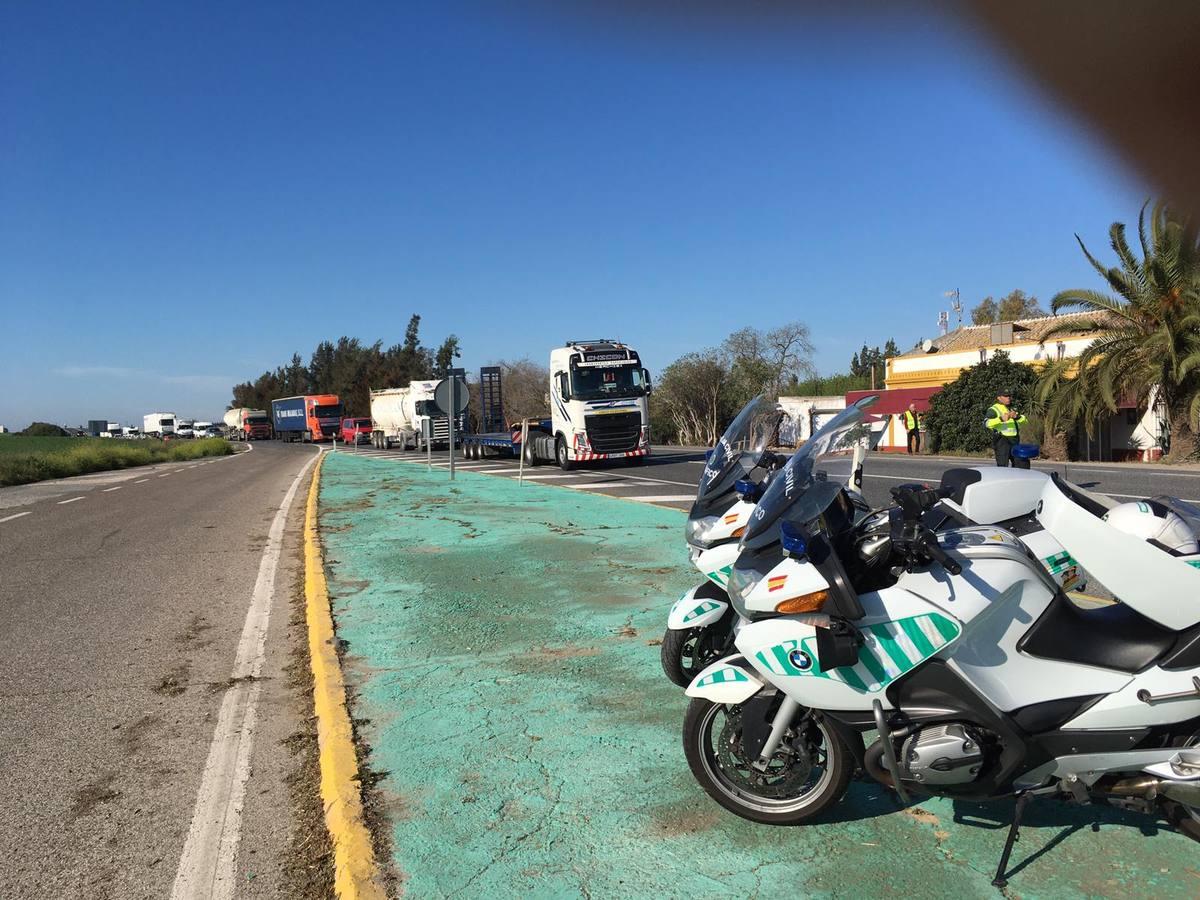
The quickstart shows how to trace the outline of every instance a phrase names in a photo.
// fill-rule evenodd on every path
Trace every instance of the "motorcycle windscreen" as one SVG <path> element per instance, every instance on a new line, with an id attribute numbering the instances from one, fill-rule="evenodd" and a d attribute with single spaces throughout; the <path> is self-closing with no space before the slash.
<path id="1" fill-rule="evenodd" d="M 1101 517 L 1106 510 L 1088 494 L 1055 476 L 1046 484 L 1037 508 L 1037 516 L 1041 524 L 1088 573 L 1106 587 L 1119 600 L 1145 617 L 1174 630 L 1185 630 L 1200 621 L 1200 571 L 1182 559 L 1109 525 Z"/>

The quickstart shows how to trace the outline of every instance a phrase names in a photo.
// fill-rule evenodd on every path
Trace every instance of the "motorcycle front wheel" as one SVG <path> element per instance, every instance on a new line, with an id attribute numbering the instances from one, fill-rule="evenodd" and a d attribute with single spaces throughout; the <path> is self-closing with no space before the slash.
<path id="1" fill-rule="evenodd" d="M 706 627 L 680 630 L 666 629 L 661 645 L 660 658 L 664 673 L 670 681 L 678 686 L 686 688 L 704 668 L 721 658 L 728 641 L 730 622 L 723 620 Z"/>
<path id="2" fill-rule="evenodd" d="M 803 715 L 790 726 L 765 771 L 759 773 L 742 751 L 741 705 L 721 705 L 697 697 L 688 705 L 683 728 L 684 750 L 691 772 L 704 790 L 723 807 L 747 820 L 772 825 L 800 825 L 810 823 L 844 795 L 854 767 L 850 748 L 817 716 Z"/>

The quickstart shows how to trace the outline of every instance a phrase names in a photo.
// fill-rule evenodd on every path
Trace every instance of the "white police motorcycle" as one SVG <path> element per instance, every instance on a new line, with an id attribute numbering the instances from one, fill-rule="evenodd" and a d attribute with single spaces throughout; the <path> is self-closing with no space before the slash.
<path id="1" fill-rule="evenodd" d="M 704 669 L 691 683 L 683 736 L 688 765 L 701 785 L 720 805 L 751 821 L 789 825 L 809 823 L 838 800 L 855 774 L 867 774 L 901 794 L 923 793 L 977 800 L 1015 795 L 1019 799 L 995 882 L 1000 885 L 1026 802 L 1041 794 L 1113 803 L 1170 816 L 1194 836 L 1200 833 L 1200 559 L 1194 531 L 1200 512 L 1179 501 L 1118 505 L 1044 473 L 1024 471 L 1013 484 L 1039 484 L 1035 524 L 1121 601 L 1089 609 L 1072 600 L 1029 545 L 1029 537 L 995 525 L 975 525 L 969 512 L 1003 504 L 1013 488 L 991 492 L 987 469 L 950 469 L 938 488 L 896 487 L 886 534 L 865 530 L 843 485 L 826 465 L 853 446 L 873 397 L 846 410 L 772 479 L 746 527 L 728 584 L 729 602 L 745 621 L 735 635 L 736 652 Z M 933 530 L 928 517 L 948 507 L 958 519 Z"/>
<path id="2" fill-rule="evenodd" d="M 690 559 L 706 579 L 683 594 L 672 606 L 661 646 L 661 666 L 669 680 L 685 688 L 701 670 L 730 651 L 735 618 L 724 588 L 739 553 L 738 544 L 768 478 L 788 460 L 769 449 L 777 434 L 782 412 L 776 403 L 761 395 L 748 402 L 730 424 L 714 448 L 709 451 L 685 528 Z"/>

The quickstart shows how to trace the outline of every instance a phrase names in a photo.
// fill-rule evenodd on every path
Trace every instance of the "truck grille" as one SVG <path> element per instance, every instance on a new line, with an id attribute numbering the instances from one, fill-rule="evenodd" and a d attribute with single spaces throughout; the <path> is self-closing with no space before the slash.
<path id="1" fill-rule="evenodd" d="M 584 422 L 588 439 L 593 451 L 601 453 L 629 452 L 637 449 L 641 432 L 641 412 L 624 413 L 585 416 Z"/>
<path id="2" fill-rule="evenodd" d="M 448 441 L 449 435 L 449 423 L 447 418 L 443 417 L 438 417 L 431 420 L 432 440 L 437 441 L 444 442 Z"/>
<path id="3" fill-rule="evenodd" d="M 339 433 L 339 426 L 335 424 L 322 424 L 320 428 L 322 436 L 330 437 Z"/>

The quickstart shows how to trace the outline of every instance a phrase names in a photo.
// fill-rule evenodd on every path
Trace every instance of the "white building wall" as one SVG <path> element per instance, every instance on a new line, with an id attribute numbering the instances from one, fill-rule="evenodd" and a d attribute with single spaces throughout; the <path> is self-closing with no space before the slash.
<path id="1" fill-rule="evenodd" d="M 794 443 L 798 444 L 811 438 L 813 423 L 818 429 L 846 407 L 845 395 L 831 395 L 829 396 L 780 396 L 778 402 L 794 423 Z"/>
<path id="2" fill-rule="evenodd" d="M 1092 337 L 1068 338 L 1061 341 L 1048 341 L 1043 344 L 1019 344 L 1010 346 L 988 347 L 944 353 L 935 351 L 921 356 L 907 356 L 894 358 L 891 362 L 891 371 L 896 374 L 913 373 L 931 370 L 953 368 L 966 368 L 984 361 L 980 354 L 982 348 L 988 360 L 998 350 L 1005 352 L 1015 362 L 1029 363 L 1059 358 L 1058 343 L 1063 345 L 1062 357 L 1076 357 L 1093 341 Z"/>

